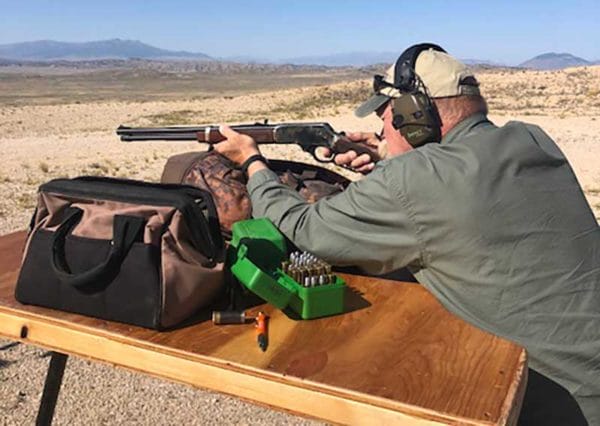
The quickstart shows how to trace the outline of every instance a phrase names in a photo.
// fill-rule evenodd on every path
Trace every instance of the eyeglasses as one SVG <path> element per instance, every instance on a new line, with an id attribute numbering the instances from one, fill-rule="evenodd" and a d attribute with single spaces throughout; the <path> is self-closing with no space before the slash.
<path id="1" fill-rule="evenodd" d="M 385 81 L 385 76 L 381 75 L 374 75 L 373 86 L 373 90 L 375 93 L 379 93 L 383 88 L 395 88 L 395 86 L 389 82 Z"/>

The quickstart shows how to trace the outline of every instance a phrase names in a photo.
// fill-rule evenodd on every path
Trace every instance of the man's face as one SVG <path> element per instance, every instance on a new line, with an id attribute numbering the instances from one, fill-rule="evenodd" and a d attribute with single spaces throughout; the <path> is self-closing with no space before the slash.
<path id="1" fill-rule="evenodd" d="M 376 113 L 383 122 L 383 128 L 381 134 L 383 138 L 387 141 L 388 155 L 390 157 L 402 154 L 413 149 L 413 148 L 392 124 L 393 118 L 392 106 L 390 101 L 378 109 Z"/>

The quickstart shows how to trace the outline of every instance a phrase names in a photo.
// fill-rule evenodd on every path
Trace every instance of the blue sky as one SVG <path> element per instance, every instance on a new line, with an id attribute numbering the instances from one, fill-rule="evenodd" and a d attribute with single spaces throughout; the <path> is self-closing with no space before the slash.
<path id="1" fill-rule="evenodd" d="M 0 0 L 0 44 L 45 39 L 64 41 L 88 41 L 112 38 L 135 39 L 163 48 L 201 52 L 214 56 L 246 55 L 272 59 L 362 51 L 380 51 L 400 52 L 410 44 L 425 41 L 437 42 L 457 57 L 493 60 L 509 64 L 514 64 L 546 52 L 567 52 L 591 60 L 600 59 L 600 0 L 547 1 L 429 1 L 423 0 L 367 1 L 313 0 L 295 1 L 232 1 L 226 0 L 204 1 L 107 0 L 101 1 L 52 1 Z"/>

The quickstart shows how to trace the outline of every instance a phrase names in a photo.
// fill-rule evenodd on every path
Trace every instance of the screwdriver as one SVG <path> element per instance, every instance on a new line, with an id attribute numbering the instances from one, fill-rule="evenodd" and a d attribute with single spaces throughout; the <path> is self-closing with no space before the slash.
<path id="1" fill-rule="evenodd" d="M 261 310 L 258 314 L 255 320 L 256 322 L 255 326 L 256 328 L 256 332 L 258 345 L 263 352 L 266 351 L 267 346 L 268 342 L 267 333 L 267 322 L 268 318 Z"/>

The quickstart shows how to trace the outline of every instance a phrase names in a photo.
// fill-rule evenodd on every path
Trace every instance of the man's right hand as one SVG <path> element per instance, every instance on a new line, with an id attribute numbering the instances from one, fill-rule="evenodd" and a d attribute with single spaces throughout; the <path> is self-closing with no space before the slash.
<path id="1" fill-rule="evenodd" d="M 358 172 L 365 174 L 373 170 L 375 164 L 367 154 L 358 155 L 355 151 L 351 150 L 344 153 L 335 155 L 334 161 L 336 164 L 349 167 Z M 354 142 L 368 145 L 378 151 L 381 158 L 385 157 L 384 141 L 375 133 L 369 132 L 349 132 L 345 134 L 347 138 Z"/>

